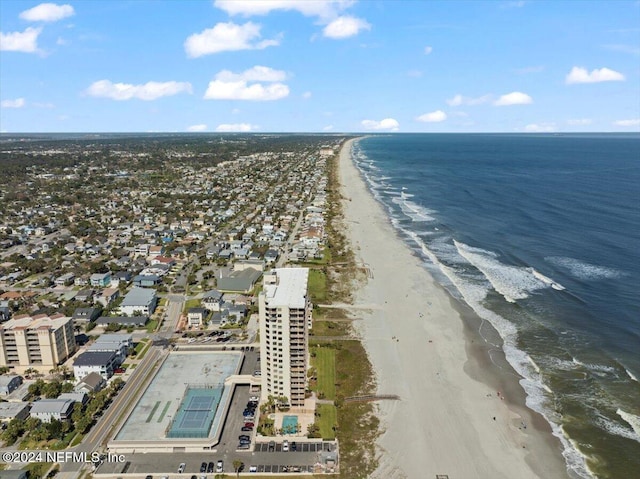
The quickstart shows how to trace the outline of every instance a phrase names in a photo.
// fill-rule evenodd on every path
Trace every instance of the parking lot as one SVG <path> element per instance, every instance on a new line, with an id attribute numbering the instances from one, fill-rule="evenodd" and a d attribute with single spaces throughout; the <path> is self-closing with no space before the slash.
<path id="1" fill-rule="evenodd" d="M 104 463 L 96 473 L 115 475 L 126 473 L 138 475 L 143 479 L 148 473 L 156 478 L 166 474 L 171 478 L 189 479 L 195 473 L 199 479 L 203 476 L 212 479 L 215 473 L 200 473 L 201 463 L 224 461 L 224 473 L 233 473 L 233 460 L 240 460 L 244 465 L 244 472 L 253 471 L 267 473 L 313 472 L 313 464 L 319 461 L 321 452 L 332 452 L 335 446 L 332 442 L 316 443 L 305 443 L 297 441 L 295 437 L 288 437 L 290 446 L 289 451 L 282 451 L 283 438 L 276 441 L 270 446 L 270 442 L 255 443 L 256 431 L 241 431 L 244 421 L 243 412 L 250 398 L 259 394 L 250 392 L 249 385 L 240 385 L 235 387 L 232 397 L 228 415 L 224 420 L 219 443 L 210 450 L 199 452 L 174 452 L 170 454 L 151 453 L 139 454 L 126 454 L 126 463 Z M 240 374 L 252 374 L 258 367 L 258 352 L 246 351 Z M 249 435 L 252 442 L 249 450 L 238 450 L 240 435 Z M 185 463 L 184 472 L 177 474 L 180 463 Z M 253 421 L 257 427 L 259 410 Z M 292 443 L 296 441 L 296 451 L 292 450 Z"/>

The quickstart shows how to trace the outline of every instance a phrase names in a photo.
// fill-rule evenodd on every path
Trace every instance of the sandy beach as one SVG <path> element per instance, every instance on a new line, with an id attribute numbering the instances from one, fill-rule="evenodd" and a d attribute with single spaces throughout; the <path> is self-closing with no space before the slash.
<path id="1" fill-rule="evenodd" d="M 473 315 L 453 306 L 451 298 L 419 263 L 418 259 L 396 234 L 381 206 L 368 191 L 351 159 L 351 139 L 341 149 L 339 170 L 348 236 L 357 259 L 368 267 L 372 276 L 356 294 L 355 307 L 367 306 L 358 310 L 357 333 L 361 336 L 375 371 L 379 394 L 398 394 L 401 400 L 379 401 L 378 408 L 384 431 L 379 441 L 380 464 L 374 478 L 434 478 L 439 474 L 455 479 L 489 478 L 493 479 L 568 478 L 559 440 L 553 437 L 547 422 L 524 405 L 524 393 L 518 382 L 519 378 L 508 365 L 496 366 L 488 359 L 489 348 L 473 330 Z"/>

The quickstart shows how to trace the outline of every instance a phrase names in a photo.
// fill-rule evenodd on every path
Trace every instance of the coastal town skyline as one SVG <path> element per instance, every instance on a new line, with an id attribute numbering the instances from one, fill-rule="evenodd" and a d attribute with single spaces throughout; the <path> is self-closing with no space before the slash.
<path id="1" fill-rule="evenodd" d="M 640 67 L 639 3 L 631 1 L 609 2 L 536 2 L 530 1 L 475 2 L 217 1 L 190 2 L 73 2 L 49 3 L 4 1 L 0 7 L 0 102 L 0 132 L 303 132 L 552 132 L 585 131 L 631 132 L 640 130 Z"/>

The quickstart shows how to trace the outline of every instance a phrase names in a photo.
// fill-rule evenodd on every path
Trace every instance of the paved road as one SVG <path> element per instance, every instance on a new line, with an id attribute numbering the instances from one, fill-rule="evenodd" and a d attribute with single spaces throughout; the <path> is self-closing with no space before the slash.
<path id="1" fill-rule="evenodd" d="M 162 349 L 152 346 L 143 359 L 138 365 L 128 381 L 107 410 L 85 437 L 81 444 L 71 449 L 76 452 L 84 452 L 88 454 L 103 450 L 107 440 L 114 434 L 118 425 L 126 416 L 125 411 L 130 411 L 134 404 L 139 394 L 143 390 L 151 376 L 151 372 L 160 364 L 160 360 L 165 353 Z M 64 473 L 66 478 L 78 477 L 81 470 L 87 464 L 74 462 L 61 463 L 60 471 Z"/>

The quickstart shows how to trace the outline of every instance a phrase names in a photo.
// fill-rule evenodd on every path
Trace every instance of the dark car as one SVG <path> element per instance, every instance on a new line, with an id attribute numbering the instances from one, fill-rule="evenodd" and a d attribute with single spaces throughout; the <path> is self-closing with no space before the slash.
<path id="1" fill-rule="evenodd" d="M 239 450 L 246 450 L 250 448 L 250 443 L 240 443 L 237 448 Z"/>
<path id="2" fill-rule="evenodd" d="M 215 466 L 214 462 L 209 462 L 207 468 L 207 473 L 211 473 L 214 472 Z"/>
<path id="3" fill-rule="evenodd" d="M 246 427 L 250 427 L 252 428 L 256 425 L 252 422 L 245 422 L 244 425 Z"/>
<path id="4" fill-rule="evenodd" d="M 250 440 L 250 436 L 248 435 L 241 435 L 237 438 L 240 440 Z"/>
<path id="5" fill-rule="evenodd" d="M 291 451 L 295 451 L 297 450 L 297 446 L 296 442 L 291 442 L 290 446 L 291 450 Z"/>
<path id="6" fill-rule="evenodd" d="M 241 431 L 246 432 L 253 431 L 253 427 L 245 426 L 244 425 L 241 429 Z"/>
<path id="7" fill-rule="evenodd" d="M 201 464 L 200 471 L 202 473 L 206 472 L 207 467 L 207 463 L 206 462 L 202 462 Z"/>

